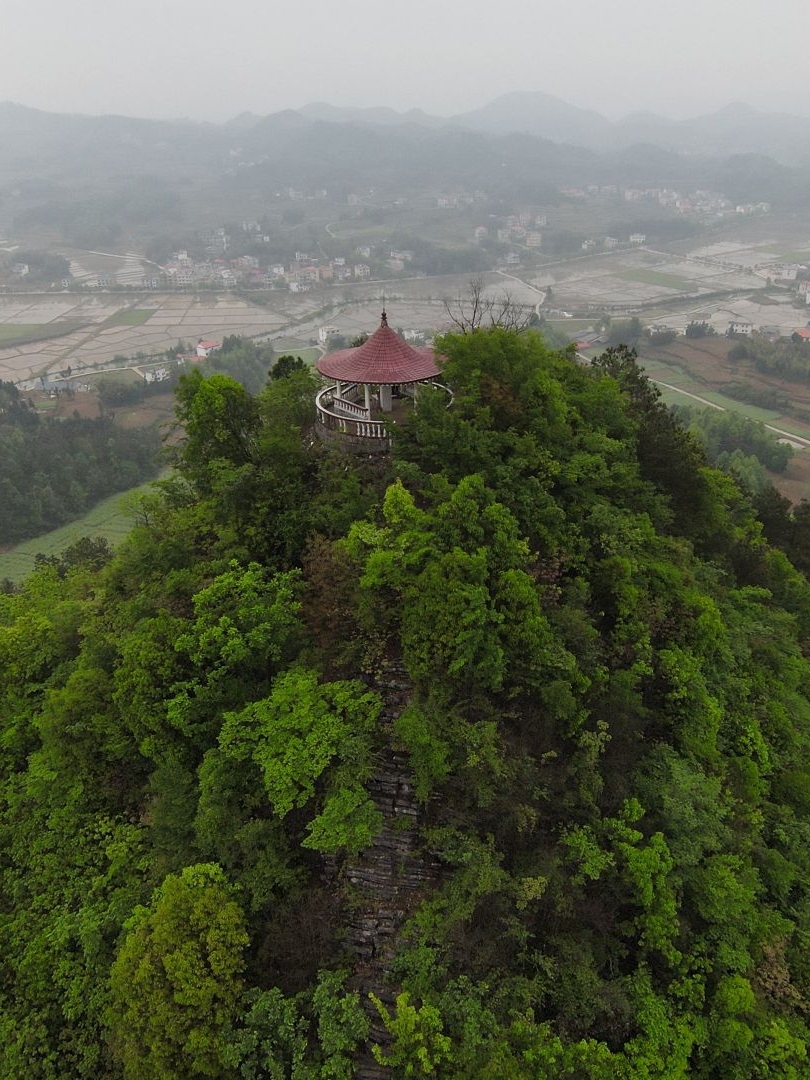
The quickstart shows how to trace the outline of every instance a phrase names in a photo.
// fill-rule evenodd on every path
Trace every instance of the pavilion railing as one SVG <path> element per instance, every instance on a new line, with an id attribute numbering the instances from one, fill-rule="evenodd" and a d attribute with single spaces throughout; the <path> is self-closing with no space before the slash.
<path id="1" fill-rule="evenodd" d="M 358 399 L 364 399 L 364 389 L 362 384 L 342 384 L 340 397 L 336 396 L 337 384 L 333 384 L 319 391 L 316 397 L 317 420 L 324 435 L 344 436 L 353 442 L 378 441 L 379 448 L 387 447 L 389 439 L 389 431 L 384 420 L 372 420 L 364 405 L 358 404 Z M 449 388 L 437 382 L 431 382 L 401 384 L 399 393 L 416 401 L 426 387 L 443 391 L 448 396 L 448 406 L 452 401 L 452 393 Z"/>
<path id="2" fill-rule="evenodd" d="M 319 423 L 328 431 L 340 432 L 348 436 L 363 439 L 387 440 L 388 436 L 384 421 L 372 420 L 365 408 L 352 399 L 364 393 L 362 387 L 355 384 L 342 385 L 340 398 L 336 394 L 337 386 L 335 384 L 320 391 L 316 397 L 317 418 Z"/>

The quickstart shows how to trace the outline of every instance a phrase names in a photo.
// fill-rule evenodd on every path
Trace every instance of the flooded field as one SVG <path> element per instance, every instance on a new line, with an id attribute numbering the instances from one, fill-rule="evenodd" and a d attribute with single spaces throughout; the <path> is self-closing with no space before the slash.
<path id="1" fill-rule="evenodd" d="M 117 356 L 156 356 L 181 343 L 193 348 L 199 338 L 216 339 L 233 334 L 288 341 L 303 348 L 316 344 L 320 327 L 331 325 L 347 337 L 376 329 L 383 303 L 387 306 L 392 327 L 432 333 L 452 327 L 445 305 L 465 296 L 469 288 L 469 276 L 434 277 L 388 282 L 384 291 L 379 283 L 301 294 L 278 291 L 263 294 L 260 304 L 226 295 L 206 294 L 139 294 L 137 299 L 113 293 L 87 296 L 66 293 L 56 297 L 0 297 L 0 380 L 23 382 L 72 367 L 73 373 L 105 367 Z M 485 293 L 499 298 L 506 291 L 514 302 L 534 306 L 543 295 L 535 287 L 511 276 L 494 273 L 485 276 Z M 44 340 L 31 340 L 39 326 Z"/>

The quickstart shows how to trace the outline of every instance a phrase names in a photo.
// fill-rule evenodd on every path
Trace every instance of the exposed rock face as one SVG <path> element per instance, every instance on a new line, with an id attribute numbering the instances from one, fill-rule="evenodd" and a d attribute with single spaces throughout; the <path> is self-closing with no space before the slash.
<path id="1" fill-rule="evenodd" d="M 372 1024 L 371 1042 L 385 1045 L 387 1034 L 369 997 L 371 992 L 389 1006 L 394 1003 L 396 992 L 390 981 L 390 969 L 396 951 L 398 936 L 405 922 L 438 878 L 438 864 L 418 849 L 419 810 L 414 792 L 407 754 L 394 748 L 390 741 L 380 757 L 377 770 L 368 785 L 369 794 L 383 818 L 383 827 L 373 843 L 341 871 L 342 896 L 346 905 L 347 947 L 355 958 L 351 986 L 359 992 Z M 385 703 L 380 722 L 388 733 L 410 699 L 411 688 L 407 673 L 401 664 L 389 662 L 374 684 Z M 357 1057 L 357 1080 L 382 1080 L 391 1076 L 390 1071 L 375 1062 L 369 1051 Z"/>

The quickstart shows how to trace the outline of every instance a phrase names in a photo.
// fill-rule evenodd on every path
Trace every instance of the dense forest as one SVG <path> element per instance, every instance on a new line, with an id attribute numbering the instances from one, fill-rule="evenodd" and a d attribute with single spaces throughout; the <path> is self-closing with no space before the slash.
<path id="1" fill-rule="evenodd" d="M 710 463 L 733 475 L 748 492 L 762 493 L 772 486 L 768 473 L 784 473 L 793 455 L 793 449 L 788 443 L 780 441 L 764 424 L 729 410 L 678 405 L 671 408 L 674 414 L 700 441 Z"/>
<path id="2" fill-rule="evenodd" d="M 130 488 L 157 474 L 161 436 L 157 428 L 129 430 L 116 426 L 111 416 L 89 419 L 76 416 L 63 420 L 40 416 L 28 403 L 14 384 L 0 380 L 0 545 L 39 535 L 77 518 L 107 495 Z"/>
<path id="3" fill-rule="evenodd" d="M 626 349 L 612 349 L 586 370 L 533 334 L 491 329 L 439 339 L 453 407 L 428 397 L 396 432 L 391 454 L 371 459 L 343 454 L 312 437 L 314 375 L 295 366 L 253 394 L 226 375 L 191 372 L 178 385 L 176 472 L 143 500 L 132 537 L 102 566 L 79 551 L 62 566 L 42 565 L 16 594 L 0 596 L 0 854 L 0 1076 L 10 1078 L 120 1080 L 396 1077 L 619 1080 L 799 1080 L 810 1072 L 810 585 L 781 548 L 801 551 L 796 514 L 774 493 L 760 496 L 759 513 L 734 478 L 708 465 L 702 444 L 666 410 Z"/>

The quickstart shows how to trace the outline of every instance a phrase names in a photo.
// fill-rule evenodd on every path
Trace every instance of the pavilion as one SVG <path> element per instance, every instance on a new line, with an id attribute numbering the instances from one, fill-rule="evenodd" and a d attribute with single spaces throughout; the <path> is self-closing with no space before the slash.
<path id="1" fill-rule="evenodd" d="M 449 403 L 452 399 L 450 391 L 435 379 L 441 372 L 432 348 L 411 348 L 388 326 L 387 313 L 383 310 L 379 329 L 360 346 L 326 354 L 316 364 L 317 371 L 331 382 L 317 394 L 318 433 L 325 439 L 333 439 L 360 450 L 387 450 L 390 431 L 388 421 L 395 420 L 403 407 L 412 405 L 427 387 L 438 389 L 447 395 Z"/>

